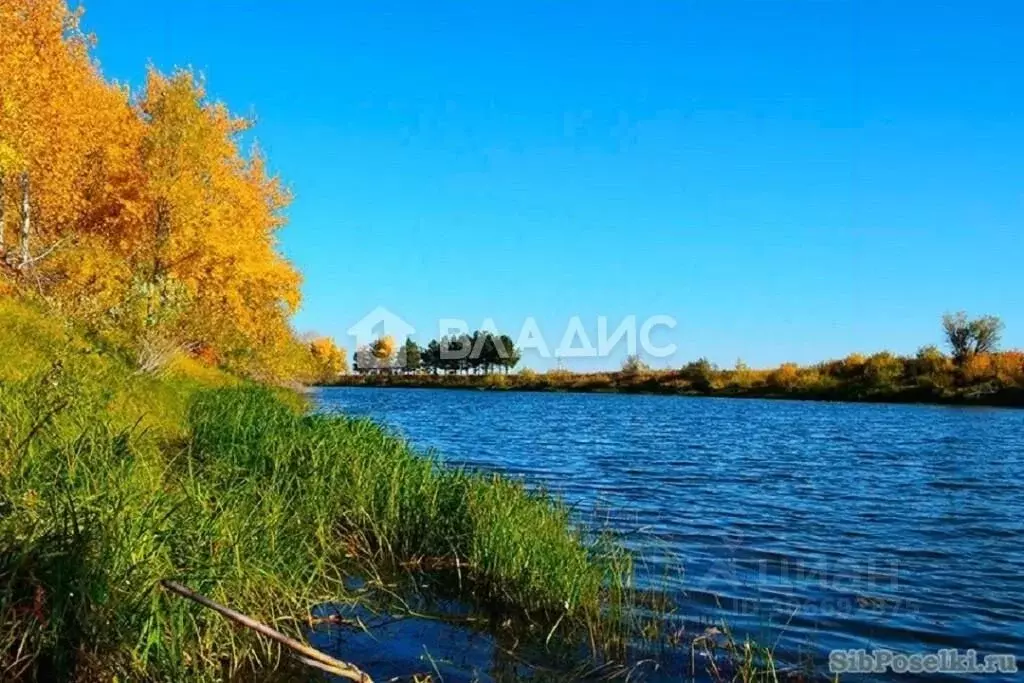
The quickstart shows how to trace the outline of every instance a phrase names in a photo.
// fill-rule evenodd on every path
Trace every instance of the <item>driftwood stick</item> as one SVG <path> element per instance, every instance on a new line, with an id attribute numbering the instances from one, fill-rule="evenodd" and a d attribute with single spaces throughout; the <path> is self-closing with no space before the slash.
<path id="1" fill-rule="evenodd" d="M 332 674 L 362 683 L 373 683 L 371 677 L 353 665 L 340 661 L 283 634 L 270 627 L 209 599 L 174 581 L 162 580 L 160 585 L 167 590 L 217 612 L 226 618 L 254 631 L 290 649 L 299 656 L 300 661 Z"/>

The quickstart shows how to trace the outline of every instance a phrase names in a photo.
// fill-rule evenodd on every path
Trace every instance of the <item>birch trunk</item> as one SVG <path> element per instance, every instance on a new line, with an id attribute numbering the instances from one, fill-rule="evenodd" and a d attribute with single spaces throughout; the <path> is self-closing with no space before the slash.
<path id="1" fill-rule="evenodd" d="M 5 252 L 5 219 L 4 210 L 5 206 L 4 199 L 4 174 L 0 171 L 0 261 L 4 260 Z"/>
<path id="2" fill-rule="evenodd" d="M 22 192 L 21 213 L 20 248 L 21 268 L 28 267 L 30 260 L 29 242 L 31 230 L 30 197 L 30 184 L 28 172 L 26 171 L 21 174 L 21 188 Z"/>

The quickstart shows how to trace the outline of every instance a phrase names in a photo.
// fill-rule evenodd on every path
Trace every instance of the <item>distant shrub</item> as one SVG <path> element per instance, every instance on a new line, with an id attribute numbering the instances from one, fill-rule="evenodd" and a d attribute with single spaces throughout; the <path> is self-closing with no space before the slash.
<path id="1" fill-rule="evenodd" d="M 570 386 L 575 389 L 586 389 L 590 390 L 599 389 L 611 388 L 614 384 L 612 377 L 606 373 L 586 373 L 576 375 L 575 380 Z"/>
<path id="2" fill-rule="evenodd" d="M 968 356 L 964 359 L 962 367 L 963 378 L 969 384 L 978 383 L 996 379 L 996 363 L 994 358 L 994 354 L 986 353 L 979 353 Z"/>
<path id="3" fill-rule="evenodd" d="M 700 391 L 708 391 L 712 389 L 717 371 L 716 367 L 706 358 L 703 357 L 686 365 L 680 370 L 680 376 L 690 382 L 693 387 Z"/>
<path id="4" fill-rule="evenodd" d="M 841 369 L 841 376 L 846 379 L 858 379 L 863 377 L 865 367 L 867 360 L 865 356 L 859 353 L 852 353 L 845 358 L 842 362 Z"/>
<path id="5" fill-rule="evenodd" d="M 738 359 L 734 369 L 728 375 L 727 380 L 727 384 L 736 388 L 747 389 L 753 386 L 756 376 L 756 372 L 751 369 L 742 359 Z"/>
<path id="6" fill-rule="evenodd" d="M 621 368 L 622 373 L 630 375 L 642 374 L 650 371 L 650 367 L 636 354 L 629 354 L 623 362 Z"/>
<path id="7" fill-rule="evenodd" d="M 505 375 L 497 374 L 489 374 L 484 377 L 484 386 L 491 388 L 505 388 L 509 385 L 508 379 Z"/>
<path id="8" fill-rule="evenodd" d="M 784 363 L 778 368 L 770 373 L 769 378 L 769 383 L 774 386 L 788 391 L 797 387 L 800 381 L 800 367 L 795 363 Z"/>
<path id="9" fill-rule="evenodd" d="M 995 368 L 995 372 L 998 380 L 1005 385 L 1010 386 L 1017 386 L 1024 387 L 1024 352 L 1016 350 L 994 354 Z"/>
<path id="10" fill-rule="evenodd" d="M 952 368 L 952 360 L 933 344 L 919 349 L 913 361 L 913 370 L 915 375 L 932 375 L 942 373 L 948 373 Z"/>
<path id="11" fill-rule="evenodd" d="M 796 386 L 802 390 L 807 390 L 816 391 L 820 389 L 823 383 L 823 376 L 817 367 L 806 367 L 798 369 L 798 374 Z"/>
<path id="12" fill-rule="evenodd" d="M 561 382 L 568 382 L 572 380 L 575 373 L 565 368 L 550 368 L 545 373 L 545 377 L 552 381 Z"/>
<path id="13" fill-rule="evenodd" d="M 905 372 L 905 364 L 903 359 L 887 351 L 882 351 L 869 357 L 864 364 L 864 377 L 869 384 L 877 388 L 895 388 L 900 382 Z"/>

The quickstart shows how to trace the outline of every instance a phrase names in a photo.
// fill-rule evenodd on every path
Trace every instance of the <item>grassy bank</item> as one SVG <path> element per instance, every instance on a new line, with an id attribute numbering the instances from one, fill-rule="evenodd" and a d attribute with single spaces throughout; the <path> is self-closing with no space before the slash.
<path id="1" fill-rule="evenodd" d="M 564 371 L 541 373 L 527 371 L 514 374 L 473 375 L 469 374 L 382 373 L 342 375 L 332 382 L 332 386 L 353 386 L 598 393 L 621 393 L 833 401 L 952 404 L 1024 407 L 1024 387 L 995 374 L 963 380 L 951 371 L 940 377 L 899 372 L 881 377 L 872 373 L 868 361 L 837 361 L 837 368 L 791 367 L 776 371 L 720 370 L 698 364 L 696 368 L 662 371 L 576 373 Z"/>
<path id="2" fill-rule="evenodd" d="M 602 607 L 616 604 L 616 588 L 629 583 L 629 560 L 611 546 L 596 546 L 571 524 L 564 505 L 508 481 L 445 469 L 368 421 L 306 414 L 296 394 L 236 382 L 227 376 L 182 359 L 160 378 L 136 373 L 115 351 L 24 305 L 3 301 L 0 305 L 0 607 L 0 678 L 48 680 L 221 680 L 237 673 L 273 671 L 281 658 L 277 649 L 156 588 L 159 579 L 173 578 L 276 627 L 299 635 L 311 608 L 323 602 L 352 600 L 344 581 L 353 571 L 459 562 L 461 595 L 495 613 L 525 615 L 541 624 L 561 620 L 582 627 L 601 619 Z"/>

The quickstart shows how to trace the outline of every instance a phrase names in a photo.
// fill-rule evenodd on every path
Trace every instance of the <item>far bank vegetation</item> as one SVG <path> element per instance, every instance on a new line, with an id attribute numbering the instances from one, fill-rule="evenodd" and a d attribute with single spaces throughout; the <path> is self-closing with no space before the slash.
<path id="1" fill-rule="evenodd" d="M 496 356 L 486 356 L 489 346 L 483 342 L 484 356 L 451 357 L 447 362 L 436 362 L 436 349 L 443 349 L 446 339 L 421 349 L 410 340 L 393 355 L 375 357 L 375 365 L 360 363 L 358 353 L 354 367 L 357 374 L 340 376 L 338 384 L 385 386 L 429 386 L 451 388 L 485 388 L 541 391 L 625 392 L 847 400 L 991 403 L 1005 405 L 1024 405 L 1024 351 L 998 349 L 1004 325 L 996 316 L 972 317 L 963 312 L 944 315 L 942 322 L 945 350 L 935 345 L 922 346 L 914 355 L 898 355 L 885 350 L 868 355 L 853 353 L 843 358 L 806 365 L 786 362 L 775 368 L 755 369 L 739 359 L 732 368 L 721 368 L 704 357 L 674 369 L 652 369 L 639 355 L 628 356 L 617 371 L 580 373 L 559 368 L 541 372 L 525 368 L 510 374 L 522 355 L 507 336 L 500 336 L 515 351 L 503 365 Z M 452 348 L 474 348 L 485 333 L 477 333 L 452 344 Z"/>

